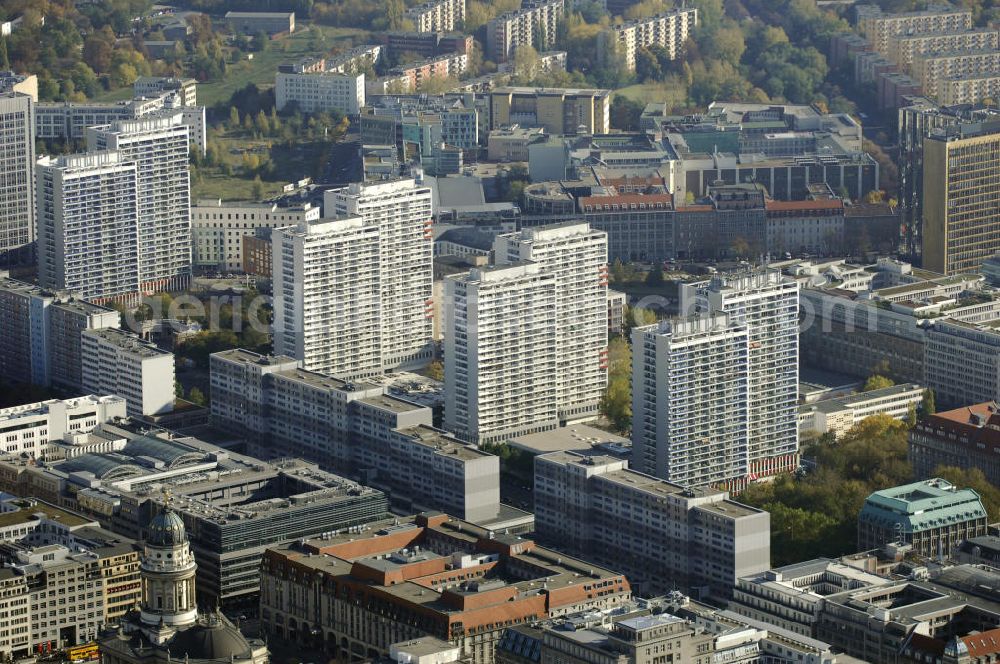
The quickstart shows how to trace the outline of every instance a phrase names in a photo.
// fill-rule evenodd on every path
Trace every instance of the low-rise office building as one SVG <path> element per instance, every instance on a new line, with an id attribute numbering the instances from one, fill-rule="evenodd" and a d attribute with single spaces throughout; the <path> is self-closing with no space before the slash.
<path id="1" fill-rule="evenodd" d="M 0 607 L 4 612 L 0 625 L 0 654 L 6 657 L 28 656 L 33 653 L 48 652 L 94 640 L 101 626 L 119 618 L 132 608 L 140 595 L 138 547 L 133 541 L 100 528 L 96 522 L 50 505 L 31 500 L 8 500 L 0 503 L 0 531 L 3 535 L 0 545 L 0 586 L 3 590 Z"/>
<path id="2" fill-rule="evenodd" d="M 557 452 L 535 458 L 534 490 L 537 535 L 545 542 L 625 571 L 636 587 L 646 594 L 682 589 L 728 599 L 739 577 L 766 571 L 770 564 L 770 514 L 730 500 L 727 492 L 710 489 L 684 487 L 630 470 L 625 459 L 571 452 Z"/>
<path id="3" fill-rule="evenodd" d="M 295 12 L 256 12 L 228 11 L 224 17 L 228 28 L 235 33 L 249 35 L 253 35 L 259 32 L 263 32 L 269 35 L 295 32 Z"/>
<path id="4" fill-rule="evenodd" d="M 814 637 L 819 613 L 825 596 L 838 592 L 887 584 L 890 580 L 835 560 L 820 558 L 765 571 L 759 574 L 742 577 L 738 580 L 729 609 L 747 617 L 805 636 Z"/>
<path id="5" fill-rule="evenodd" d="M 82 386 L 85 392 L 104 395 L 118 395 L 126 399 L 128 415 L 132 416 L 155 415 L 173 411 L 175 395 L 174 388 L 175 371 L 173 354 L 139 338 L 133 334 L 114 328 L 85 330 L 82 334 Z"/>
<path id="6" fill-rule="evenodd" d="M 195 268 L 212 269 L 229 272 L 244 271 L 243 238 L 254 235 L 258 228 L 274 229 L 320 218 L 320 207 L 306 203 L 300 206 L 282 207 L 274 203 L 234 202 L 223 203 L 221 199 L 198 200 L 196 205 L 191 205 L 191 221 L 193 264 Z"/>
<path id="7" fill-rule="evenodd" d="M 418 516 L 370 524 L 362 529 L 273 548 L 266 552 L 262 568 L 261 625 L 265 632 L 342 657 L 376 657 L 387 652 L 393 643 L 429 635 L 461 647 L 461 654 L 473 664 L 491 664 L 494 660 L 494 648 L 507 626 L 585 610 L 610 610 L 630 598 L 630 585 L 623 575 L 543 548 L 530 539 L 493 532 L 439 513 L 425 513 Z"/>
<path id="8" fill-rule="evenodd" d="M 109 529 L 130 538 L 143 539 L 148 522 L 168 504 L 184 521 L 198 565 L 199 603 L 240 611 L 255 610 L 260 586 L 259 572 L 261 556 L 266 547 L 382 519 L 388 514 L 388 502 L 384 493 L 319 469 L 315 464 L 288 458 L 268 462 L 220 448 L 200 440 L 149 429 L 135 422 L 120 425 L 104 424 L 76 443 L 84 452 L 62 460 L 32 464 L 14 457 L 0 458 L 0 488 L 19 494 L 43 496 L 74 510 L 100 519 Z"/>
<path id="9" fill-rule="evenodd" d="M 800 431 L 810 431 L 820 434 L 832 433 L 836 436 L 842 435 L 866 418 L 879 414 L 885 414 L 896 419 L 902 420 L 921 403 L 925 390 L 914 382 L 889 387 L 816 402 L 800 406 L 799 415 Z"/>
<path id="10" fill-rule="evenodd" d="M 0 452 L 13 455 L 21 455 L 41 459 L 47 454 L 50 441 L 58 441 L 64 438 L 86 433 L 102 423 L 126 417 L 126 400 L 117 396 L 98 397 L 93 395 L 70 399 L 61 400 L 55 399 L 0 409 Z"/>
<path id="11" fill-rule="evenodd" d="M 492 130 L 515 124 L 525 127 L 541 127 L 551 135 L 607 134 L 610 130 L 610 91 L 591 89 L 506 87 L 493 90 L 490 94 L 490 125 Z"/>
<path id="12" fill-rule="evenodd" d="M 973 489 L 961 489 L 940 478 L 934 478 L 875 492 L 867 498 L 858 518 L 858 546 L 860 550 L 870 550 L 894 543 L 910 545 L 914 553 L 931 558 L 948 556 L 956 545 L 968 538 L 985 535 L 988 517 L 979 495 Z"/>
<path id="13" fill-rule="evenodd" d="M 888 584 L 844 591 L 825 596 L 817 625 L 817 637 L 849 656 L 873 664 L 884 664 L 932 662 L 978 663 L 994 659 L 1000 642 L 1000 613 L 997 589 L 1000 582 L 997 571 L 991 568 L 960 565 L 944 569 L 933 575 L 930 581 L 901 580 Z"/>
<path id="14" fill-rule="evenodd" d="M 255 452 L 268 457 L 301 456 L 361 478 L 367 484 L 384 488 L 401 509 L 444 509 L 476 523 L 495 521 L 499 515 L 499 459 L 432 427 L 432 409 L 389 395 L 387 387 L 361 381 L 348 382 L 332 376 L 299 369 L 299 363 L 287 357 L 267 357 L 241 350 L 219 352 L 211 356 L 212 416 L 215 425 L 249 438 Z"/>

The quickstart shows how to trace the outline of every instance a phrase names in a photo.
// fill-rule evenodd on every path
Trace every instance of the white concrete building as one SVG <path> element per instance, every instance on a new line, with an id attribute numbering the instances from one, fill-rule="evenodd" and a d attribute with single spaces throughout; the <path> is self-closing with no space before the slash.
<path id="1" fill-rule="evenodd" d="M 38 197 L 37 201 L 39 282 L 44 288 L 74 291 L 88 299 L 100 302 L 117 301 L 136 303 L 140 291 L 138 222 L 140 210 L 137 163 L 116 151 L 95 151 L 84 154 L 41 158 L 36 167 Z"/>
<path id="2" fill-rule="evenodd" d="M 430 188 L 409 179 L 378 183 L 353 183 L 347 188 L 327 191 L 324 195 L 324 216 L 361 216 L 366 224 L 377 228 L 379 236 L 378 273 L 380 291 L 381 359 L 383 370 L 420 366 L 430 361 L 433 329 L 433 271 L 432 196 Z"/>
<path id="3" fill-rule="evenodd" d="M 921 386 L 913 383 L 905 383 L 886 388 L 868 391 L 833 399 L 828 399 L 801 406 L 799 417 L 801 431 L 811 431 L 819 434 L 832 433 L 837 436 L 843 435 L 852 427 L 867 418 L 881 413 L 900 420 L 907 417 L 911 408 L 917 408 L 922 401 L 925 389 Z"/>
<path id="4" fill-rule="evenodd" d="M 174 402 L 174 357 L 172 353 L 162 350 L 132 334 L 117 329 L 86 330 L 82 334 L 83 364 L 82 368 L 83 388 L 88 393 L 122 396 L 126 401 L 128 416 L 135 416 L 161 414 L 172 411 Z"/>
<path id="5" fill-rule="evenodd" d="M 197 106 L 197 80 L 192 78 L 184 78 L 152 76 L 139 76 L 133 84 L 133 93 L 135 97 L 151 97 L 172 91 L 178 95 L 180 105 L 188 107 Z"/>
<path id="6" fill-rule="evenodd" d="M 746 324 L 749 337 L 749 474 L 747 479 L 751 481 L 795 470 L 798 465 L 798 340 L 799 287 L 797 282 L 785 278 L 778 272 L 769 270 L 716 276 L 708 282 L 682 285 L 681 290 L 681 311 L 687 313 L 726 313 L 732 321 Z"/>
<path id="7" fill-rule="evenodd" d="M 278 229 L 272 233 L 274 332 L 274 352 L 301 360 L 304 368 L 349 379 L 382 372 L 379 275 L 379 229 L 375 226 L 366 224 L 361 217 L 302 221 L 299 225 Z"/>
<path id="8" fill-rule="evenodd" d="M 495 62 L 502 63 L 513 59 L 517 46 L 530 45 L 540 52 L 551 50 L 555 44 L 557 29 L 565 14 L 566 0 L 526 0 L 519 9 L 502 14 L 489 21 L 486 25 L 486 55 Z"/>
<path id="9" fill-rule="evenodd" d="M 710 316 L 675 319 L 632 329 L 633 364 L 632 387 L 633 412 L 631 468 L 685 486 L 717 485 L 745 478 L 749 472 L 749 393 L 748 386 L 749 340 L 746 324 L 730 321 L 724 313 Z"/>
<path id="10" fill-rule="evenodd" d="M 607 233 L 591 229 L 587 223 L 569 223 L 525 229 L 518 233 L 501 235 L 496 238 L 493 251 L 496 264 L 504 265 L 527 261 L 538 263 L 543 271 L 555 276 L 557 297 L 555 315 L 557 330 L 557 399 L 560 422 L 570 422 L 591 419 L 597 416 L 599 404 L 607 384 L 607 300 L 608 296 Z"/>
<path id="11" fill-rule="evenodd" d="M 601 57 L 606 59 L 613 55 L 621 56 L 629 70 L 635 70 L 636 54 L 640 49 L 655 46 L 662 47 L 673 61 L 679 57 L 685 43 L 697 25 L 698 14 L 696 8 L 679 8 L 664 13 L 611 26 L 599 35 L 598 46 Z"/>
<path id="12" fill-rule="evenodd" d="M 409 8 L 406 12 L 406 17 L 412 21 L 416 32 L 450 32 L 459 31 L 463 28 L 466 14 L 466 0 L 434 0 L 417 6 Z"/>
<path id="13" fill-rule="evenodd" d="M 535 263 L 520 263 L 501 267 L 474 268 L 468 274 L 449 276 L 444 283 L 444 301 L 445 428 L 464 440 L 476 443 L 501 442 L 510 437 L 558 427 L 558 387 L 557 318 L 551 314 L 557 307 L 557 278 Z"/>
<path id="14" fill-rule="evenodd" d="M 87 396 L 63 400 L 55 399 L 0 409 L 0 452 L 18 455 L 24 454 L 40 460 L 45 454 L 47 444 L 51 441 L 60 441 L 67 435 L 87 433 L 98 425 L 116 418 L 126 418 L 126 402 L 120 396 Z"/>
<path id="15" fill-rule="evenodd" d="M 0 265 L 31 262 L 31 244 L 35 240 L 34 177 L 35 149 L 35 128 L 32 97 L 11 91 L 0 96 L 0 147 L 0 231 Z"/>
<path id="16" fill-rule="evenodd" d="M 280 207 L 274 203 L 236 202 L 223 203 L 222 199 L 198 200 L 191 210 L 193 261 L 195 267 L 219 269 L 228 272 L 243 271 L 243 237 L 254 235 L 257 228 L 277 228 L 320 219 L 320 208 L 307 203 L 294 207 Z"/>
<path id="17" fill-rule="evenodd" d="M 278 72 L 276 76 L 275 92 L 276 106 L 279 111 L 284 111 L 287 105 L 294 102 L 302 113 L 310 113 L 338 111 L 348 116 L 357 116 L 365 105 L 365 77 L 364 73 L 352 74 L 328 73 L 294 73 Z"/>
<path id="18" fill-rule="evenodd" d="M 140 289 L 146 293 L 168 290 L 183 290 L 189 285 L 191 277 L 191 225 L 190 221 L 189 130 L 180 111 L 162 111 L 137 120 L 121 120 L 104 127 L 87 129 L 87 142 L 89 150 L 117 150 L 123 160 L 136 162 L 139 222 L 138 229 Z"/>

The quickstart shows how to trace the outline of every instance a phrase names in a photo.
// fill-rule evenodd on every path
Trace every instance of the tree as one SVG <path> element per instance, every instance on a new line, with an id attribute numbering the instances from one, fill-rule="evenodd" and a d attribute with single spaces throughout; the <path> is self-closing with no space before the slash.
<path id="1" fill-rule="evenodd" d="M 924 391 L 921 403 L 921 413 L 926 416 L 935 414 L 936 412 L 935 395 L 933 389 L 928 388 Z"/>
<path id="2" fill-rule="evenodd" d="M 940 466 L 933 471 L 935 476 L 947 480 L 957 487 L 972 489 L 978 493 L 988 514 L 990 523 L 995 522 L 1000 516 L 1000 489 L 991 483 L 985 476 L 982 470 L 978 468 L 963 469 L 949 466 Z"/>
<path id="3" fill-rule="evenodd" d="M 655 267 L 648 274 L 645 281 L 646 285 L 655 286 L 661 286 L 664 282 L 664 277 L 662 269 Z"/>
<path id="4" fill-rule="evenodd" d="M 240 126 L 240 117 L 238 109 L 234 106 L 231 106 L 229 114 L 229 124 L 231 129 L 238 129 Z"/>
<path id="5" fill-rule="evenodd" d="M 180 398 L 184 398 L 184 390 L 183 386 L 179 381 L 175 379 L 174 382 L 174 387 L 175 397 Z"/>
<path id="6" fill-rule="evenodd" d="M 877 374 L 872 374 L 866 381 L 862 389 L 863 392 L 867 392 L 876 390 L 885 389 L 891 387 L 895 384 L 893 380 L 887 377 Z"/>
<path id="7" fill-rule="evenodd" d="M 609 342 L 608 350 L 609 364 L 609 374 L 608 385 L 600 403 L 600 412 L 610 423 L 617 432 L 627 432 L 631 425 L 631 351 L 628 343 L 623 337 L 616 337 Z"/>
<path id="8" fill-rule="evenodd" d="M 537 51 L 532 45 L 521 45 L 515 51 L 513 61 L 513 75 L 516 80 L 521 83 L 529 83 L 534 80 L 538 73 L 540 59 Z"/>
<path id="9" fill-rule="evenodd" d="M 111 45 L 98 32 L 88 37 L 83 46 L 83 61 L 95 71 L 100 73 L 107 72 L 110 67 L 113 53 Z"/>
<path id="10" fill-rule="evenodd" d="M 427 376 L 438 381 L 444 380 L 444 368 L 443 363 L 439 360 L 434 360 L 427 367 Z"/>
<path id="11" fill-rule="evenodd" d="M 188 401 L 202 407 L 207 405 L 208 401 L 204 393 L 196 386 L 191 388 L 188 394 Z"/>
<path id="12" fill-rule="evenodd" d="M 0 36 L 0 70 L 9 70 L 11 67 L 8 52 L 6 38 Z"/>
<path id="13" fill-rule="evenodd" d="M 614 96 L 610 110 L 610 123 L 613 128 L 625 131 L 633 131 L 638 129 L 643 106 L 637 101 L 619 94 Z"/>
<path id="14" fill-rule="evenodd" d="M 251 194 L 252 198 L 256 201 L 260 201 L 263 197 L 263 185 L 261 179 L 258 174 L 254 179 L 251 188 Z"/>

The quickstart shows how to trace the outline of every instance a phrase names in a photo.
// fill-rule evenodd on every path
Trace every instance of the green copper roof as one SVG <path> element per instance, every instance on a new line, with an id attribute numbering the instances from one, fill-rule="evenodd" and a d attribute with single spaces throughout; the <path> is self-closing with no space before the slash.
<path id="1" fill-rule="evenodd" d="M 944 479 L 936 478 L 875 492 L 867 498 L 860 515 L 861 520 L 884 527 L 894 527 L 895 523 L 901 524 L 903 532 L 917 532 L 986 517 L 986 512 L 977 493 L 970 489 L 958 489 Z"/>

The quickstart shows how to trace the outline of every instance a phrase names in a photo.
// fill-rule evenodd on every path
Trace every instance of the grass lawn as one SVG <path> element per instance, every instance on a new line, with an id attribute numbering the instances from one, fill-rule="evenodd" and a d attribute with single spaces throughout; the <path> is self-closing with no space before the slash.
<path id="1" fill-rule="evenodd" d="M 230 65 L 223 80 L 198 83 L 198 104 L 208 107 L 229 99 L 234 92 L 252 82 L 262 88 L 272 87 L 279 64 L 293 61 L 308 55 L 323 55 L 342 42 L 366 35 L 366 31 L 361 29 L 326 26 L 319 26 L 324 38 L 318 48 L 313 48 L 313 40 L 307 23 L 299 23 L 297 31 L 289 36 L 272 41 L 266 52 L 253 54 L 253 60 L 247 60 L 244 53 L 240 62 Z M 94 100 L 103 102 L 131 99 L 132 87 L 123 87 L 98 96 Z"/>
<path id="2" fill-rule="evenodd" d="M 234 92 L 250 83 L 255 83 L 260 88 L 272 87 L 279 64 L 296 60 L 306 55 L 322 55 L 342 41 L 349 40 L 353 37 L 365 35 L 366 31 L 360 29 L 319 26 L 323 33 L 323 42 L 319 49 L 310 48 L 312 40 L 307 24 L 303 26 L 290 36 L 273 41 L 266 52 L 253 54 L 253 60 L 243 60 L 239 63 L 230 65 L 224 80 L 198 84 L 198 99 L 200 105 L 209 106 L 228 100 Z"/>
<path id="3" fill-rule="evenodd" d="M 658 102 L 666 102 L 671 105 L 683 105 L 686 100 L 686 90 L 676 87 L 664 82 L 654 82 L 633 85 L 614 91 L 615 96 L 621 95 L 643 104 Z"/>
<path id="4" fill-rule="evenodd" d="M 289 148 L 282 144 L 275 144 L 269 147 L 270 158 L 274 168 L 274 175 L 268 178 L 262 177 L 262 190 L 264 199 L 280 193 L 282 186 L 305 177 L 316 177 L 320 172 L 330 144 L 322 140 L 308 142 L 298 143 Z M 220 169 L 203 167 L 198 170 L 200 181 L 192 180 L 192 201 L 204 198 L 230 200 L 252 200 L 253 179 L 239 174 L 225 175 Z M 268 147 L 270 142 L 265 139 L 254 139 L 235 134 L 218 136 L 218 142 L 225 151 L 228 160 L 236 171 L 241 167 L 243 150 L 256 147 Z"/>
<path id="5" fill-rule="evenodd" d="M 202 171 L 200 183 L 192 181 L 192 205 L 201 199 L 221 199 L 225 201 L 242 200 L 254 200 L 252 190 L 253 180 L 234 175 L 226 176 L 216 172 Z M 262 181 L 263 198 L 267 199 L 280 193 L 283 183 Z"/>

